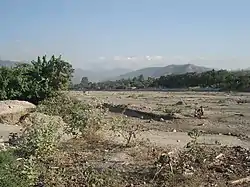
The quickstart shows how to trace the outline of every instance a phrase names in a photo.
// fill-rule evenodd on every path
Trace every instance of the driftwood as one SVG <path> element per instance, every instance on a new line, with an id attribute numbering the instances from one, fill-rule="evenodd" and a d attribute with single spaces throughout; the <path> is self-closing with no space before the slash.
<path id="1" fill-rule="evenodd" d="M 240 184 L 250 182 L 250 176 L 236 180 L 230 182 L 230 184 L 237 185 L 235 184 Z"/>
<path id="2" fill-rule="evenodd" d="M 223 156 L 225 155 L 221 153 L 217 156 L 216 155 L 216 159 L 218 159 L 222 157 Z"/>

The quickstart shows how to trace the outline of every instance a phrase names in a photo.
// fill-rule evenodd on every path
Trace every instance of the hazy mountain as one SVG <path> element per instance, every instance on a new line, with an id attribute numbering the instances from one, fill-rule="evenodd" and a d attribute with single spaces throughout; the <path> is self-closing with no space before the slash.
<path id="1" fill-rule="evenodd" d="M 9 67 L 13 66 L 17 63 L 19 63 L 19 62 L 7 60 L 0 60 L 0 66 L 4 66 Z"/>
<path id="2" fill-rule="evenodd" d="M 150 67 L 137 70 L 127 73 L 121 75 L 117 77 L 110 79 L 113 80 L 126 79 L 136 77 L 142 74 L 145 77 L 143 78 L 152 77 L 158 77 L 170 74 L 182 74 L 190 72 L 195 72 L 199 73 L 211 70 L 211 68 L 204 67 L 191 64 L 176 65 L 172 64 L 164 67 Z"/>
<path id="3" fill-rule="evenodd" d="M 110 78 L 120 76 L 118 75 L 124 74 L 131 71 L 131 69 L 127 69 L 119 68 L 108 70 L 106 69 L 84 70 L 80 68 L 76 68 L 78 69 L 75 69 L 74 76 L 72 80 L 74 84 L 80 83 L 82 77 L 88 77 L 88 80 L 94 82 L 109 80 Z"/>

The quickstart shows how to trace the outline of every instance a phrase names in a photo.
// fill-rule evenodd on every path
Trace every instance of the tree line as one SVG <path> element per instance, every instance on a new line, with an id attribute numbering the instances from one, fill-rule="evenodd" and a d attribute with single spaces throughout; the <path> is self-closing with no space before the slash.
<path id="1" fill-rule="evenodd" d="M 135 89 L 158 88 L 168 89 L 191 88 L 196 87 L 203 88 L 207 88 L 218 89 L 224 91 L 229 91 L 227 90 L 236 91 L 250 91 L 250 71 L 237 71 L 217 70 L 219 71 L 213 70 L 200 73 L 195 73 L 195 72 L 183 74 L 174 74 L 163 76 L 156 78 L 149 77 L 145 79 L 142 75 L 135 77 L 131 79 L 124 79 L 112 81 L 96 82 L 98 83 L 88 81 L 88 77 L 83 77 L 80 84 L 76 84 L 72 86 L 72 90 L 99 90 L 122 89 Z"/>

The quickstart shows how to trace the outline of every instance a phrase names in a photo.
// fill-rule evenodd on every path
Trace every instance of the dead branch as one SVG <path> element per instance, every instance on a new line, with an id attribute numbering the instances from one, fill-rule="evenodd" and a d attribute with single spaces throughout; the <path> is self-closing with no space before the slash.
<path id="1" fill-rule="evenodd" d="M 240 184 L 250 182 L 250 176 L 236 180 L 230 182 L 230 184 L 235 184 L 233 185 Z"/>

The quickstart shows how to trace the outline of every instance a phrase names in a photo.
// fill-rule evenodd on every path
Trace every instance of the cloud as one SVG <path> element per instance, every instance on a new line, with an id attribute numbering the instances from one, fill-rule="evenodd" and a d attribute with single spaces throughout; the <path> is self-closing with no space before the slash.
<path id="1" fill-rule="evenodd" d="M 164 60 L 164 57 L 162 56 L 115 56 L 111 58 L 112 60 L 117 61 L 152 61 L 152 60 L 156 61 L 160 61 Z M 99 58 L 100 60 L 100 57 Z"/>
<path id="2" fill-rule="evenodd" d="M 107 58 L 103 57 L 100 57 L 97 59 L 101 60 L 105 60 Z"/>

